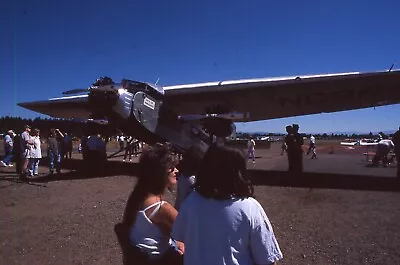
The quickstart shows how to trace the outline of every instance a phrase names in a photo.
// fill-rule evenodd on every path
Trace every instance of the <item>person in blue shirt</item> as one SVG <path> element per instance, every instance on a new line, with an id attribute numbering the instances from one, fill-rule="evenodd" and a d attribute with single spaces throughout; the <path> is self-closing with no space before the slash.
<path id="1" fill-rule="evenodd" d="M 4 139 L 4 147 L 5 155 L 2 161 L 0 161 L 1 165 L 5 167 L 12 167 L 11 161 L 13 158 L 13 139 L 15 135 L 15 133 L 11 130 L 9 130 L 5 136 Z"/>
<path id="2" fill-rule="evenodd" d="M 171 236 L 175 239 L 183 242 L 185 247 L 184 265 L 201 265 L 205 264 L 222 265 L 237 265 L 274 264 L 283 257 L 268 217 L 260 204 L 254 197 L 254 190 L 247 172 L 247 160 L 243 151 L 222 145 L 212 145 L 206 153 L 198 172 L 194 189 L 181 205 L 179 213 L 173 225 Z"/>

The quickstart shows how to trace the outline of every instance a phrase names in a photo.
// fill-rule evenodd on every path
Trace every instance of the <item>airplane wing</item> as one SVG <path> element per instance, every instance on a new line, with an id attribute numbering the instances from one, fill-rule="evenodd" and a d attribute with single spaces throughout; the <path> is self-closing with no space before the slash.
<path id="1" fill-rule="evenodd" d="M 67 96 L 58 98 L 54 98 L 47 100 L 40 101 L 19 103 L 18 105 L 27 109 L 40 113 L 48 115 L 52 117 L 61 118 L 66 118 L 89 119 L 91 112 L 88 102 L 88 94 L 82 95 Z"/>
<path id="2" fill-rule="evenodd" d="M 356 72 L 348 73 L 272 78 L 226 81 L 163 87 L 165 92 L 165 101 L 177 113 L 181 115 L 189 115 L 199 113 L 227 112 L 244 114 L 242 118 L 235 121 L 254 121 L 321 113 L 325 113 L 394 104 L 400 103 L 400 70 L 394 71 L 363 73 Z"/>
<path id="3" fill-rule="evenodd" d="M 320 113 L 325 113 L 363 108 L 400 103 L 400 70 L 387 72 L 359 73 L 360 72 L 317 75 L 255 79 L 212 82 L 206 83 L 171 86 L 164 87 L 164 103 L 178 115 L 190 117 L 198 114 L 215 113 L 237 113 L 234 120 L 240 122 L 263 120 Z M 31 110 L 57 118 L 66 118 L 89 119 L 92 111 L 88 102 L 88 94 L 67 96 L 42 101 L 18 103 L 18 105 Z"/>
<path id="4" fill-rule="evenodd" d="M 369 142 L 359 141 L 357 142 L 341 142 L 340 144 L 344 146 L 375 146 L 379 144 L 376 142 Z"/>
<path id="5" fill-rule="evenodd" d="M 359 145 L 362 146 L 374 146 L 378 145 L 378 142 L 360 142 Z"/>
<path id="6" fill-rule="evenodd" d="M 353 146 L 357 145 L 357 142 L 340 142 L 341 145 L 346 146 Z"/>

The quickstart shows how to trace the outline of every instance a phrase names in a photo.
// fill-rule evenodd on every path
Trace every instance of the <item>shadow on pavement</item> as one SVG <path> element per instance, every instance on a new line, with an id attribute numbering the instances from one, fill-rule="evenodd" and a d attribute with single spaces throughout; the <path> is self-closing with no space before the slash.
<path id="1" fill-rule="evenodd" d="M 359 190 L 382 191 L 400 191 L 400 181 L 393 177 L 386 177 L 366 176 L 342 174 L 316 173 L 305 172 L 305 173 L 293 175 L 286 171 L 281 171 L 249 169 L 253 184 L 258 185 L 310 188 L 339 189 Z M 134 163 L 110 160 L 91 170 L 86 170 L 82 159 L 71 159 L 63 161 L 62 174 L 41 174 L 41 176 L 22 181 L 17 178 L 15 173 L 11 172 L 3 172 L 0 176 L 0 181 L 9 181 L 19 183 L 23 182 L 34 185 L 41 183 L 64 180 L 97 178 L 123 175 L 128 176 L 137 177 L 139 172 L 138 164 Z M 40 165 L 48 165 L 47 158 L 43 158 Z"/>
<path id="2" fill-rule="evenodd" d="M 137 176 L 138 174 L 138 163 L 133 163 L 118 161 L 108 161 L 104 163 L 99 163 L 98 167 L 88 170 L 85 166 L 83 159 L 69 159 L 63 161 L 62 169 L 62 173 L 58 174 L 46 174 L 45 176 L 41 177 L 34 178 L 29 180 L 31 182 L 47 182 L 64 180 L 79 179 L 99 178 L 104 177 L 116 176 L 120 175 Z M 43 161 L 43 165 L 47 162 Z"/>
<path id="3" fill-rule="evenodd" d="M 248 170 L 252 178 L 253 185 L 260 185 L 290 187 L 315 188 L 338 189 L 363 190 L 378 191 L 400 191 L 400 180 L 393 177 L 385 177 L 367 176 L 340 174 L 316 173 L 305 172 L 300 174 L 293 174 L 283 171 L 275 171 L 255 170 Z"/>
<path id="4" fill-rule="evenodd" d="M 48 164 L 48 160 L 45 156 L 40 162 L 40 167 L 41 167 L 39 176 L 22 180 L 20 180 L 15 172 L 1 172 L 0 177 L 0 181 L 9 181 L 17 183 L 26 183 L 30 184 L 37 183 L 44 183 L 63 180 L 84 179 L 97 178 L 122 175 L 134 176 L 138 176 L 138 164 L 134 163 L 118 161 L 108 161 L 105 163 L 100 163 L 97 167 L 90 170 L 87 170 L 82 159 L 67 159 L 63 161 L 62 166 L 61 173 L 49 174 Z M 44 169 L 46 173 L 43 173 Z"/>

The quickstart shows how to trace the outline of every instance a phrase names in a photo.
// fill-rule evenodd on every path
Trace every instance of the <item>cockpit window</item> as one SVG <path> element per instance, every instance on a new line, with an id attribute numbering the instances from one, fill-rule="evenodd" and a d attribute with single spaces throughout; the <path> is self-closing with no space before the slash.
<path id="1" fill-rule="evenodd" d="M 163 95 L 164 95 L 164 91 L 163 87 L 153 84 L 147 84 L 150 86 L 154 89 L 158 91 L 158 93 L 162 94 Z"/>
<path id="2" fill-rule="evenodd" d="M 134 94 L 135 93 L 139 91 L 142 91 L 149 94 L 150 95 L 156 97 L 154 98 L 159 98 L 159 97 L 164 95 L 164 91 L 162 87 L 151 84 L 140 82 L 124 79 L 123 78 L 122 83 L 123 88 L 127 89 L 127 91 Z"/>

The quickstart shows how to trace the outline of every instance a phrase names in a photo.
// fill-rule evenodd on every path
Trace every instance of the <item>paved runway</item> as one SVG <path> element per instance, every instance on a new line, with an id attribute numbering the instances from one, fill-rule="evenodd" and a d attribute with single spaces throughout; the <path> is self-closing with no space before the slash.
<path id="1" fill-rule="evenodd" d="M 287 174 L 287 155 L 280 156 L 280 144 L 273 144 L 271 149 L 256 149 L 257 159 L 255 164 L 249 163 L 249 169 L 253 182 L 256 197 L 266 211 L 272 223 L 279 243 L 284 254 L 282 264 L 400 264 L 398 252 L 400 245 L 400 236 L 398 226 L 400 211 L 398 204 L 400 197 L 399 183 L 395 177 L 395 163 L 388 168 L 369 168 L 363 155 L 363 150 L 350 150 L 335 146 L 333 154 L 329 154 L 330 147 L 318 146 L 318 160 L 312 160 L 304 156 L 304 174 Z M 122 162 L 123 154 L 110 159 L 105 165 L 104 172 L 98 175 L 87 175 L 84 171 L 80 171 L 83 165 L 80 153 L 73 153 L 73 159 L 63 162 L 62 174 L 49 175 L 47 158 L 42 159 L 37 178 L 22 182 L 15 179 L 15 168 L 0 168 L 0 214 L 2 218 L 0 225 L 0 264 L 121 264 L 120 248 L 112 228 L 121 218 L 126 202 L 138 175 L 137 157 L 131 162 Z M 173 204 L 174 194 L 169 192 L 165 198 Z"/>
<path id="2" fill-rule="evenodd" d="M 253 178 L 253 184 L 258 185 L 283 186 L 304 187 L 325 188 L 367 190 L 398 191 L 400 187 L 400 183 L 396 177 L 396 171 L 397 163 L 395 162 L 386 168 L 382 167 L 371 167 L 364 154 L 365 149 L 361 149 L 350 150 L 342 146 L 321 146 L 317 149 L 318 159 L 312 160 L 310 156 L 305 155 L 303 160 L 304 170 L 303 174 L 291 174 L 287 171 L 288 163 L 286 154 L 281 155 L 280 143 L 273 143 L 270 149 L 256 149 L 256 162 L 253 164 L 250 160 L 248 163 L 248 168 Z M 62 175 L 55 178 L 52 176 L 48 176 L 48 170 L 46 158 L 42 159 L 40 164 L 38 182 L 59 179 L 83 178 L 86 176 L 79 171 L 82 167 L 81 155 L 75 152 L 72 160 L 63 162 Z M 112 176 L 121 175 L 135 175 L 137 172 L 137 165 L 138 157 L 133 157 L 131 162 L 122 162 L 123 154 L 119 153 L 117 156 L 110 158 L 105 167 L 104 175 Z M 14 168 L 1 168 L 0 173 L 7 174 L 13 172 Z M 110 150 L 109 156 L 116 150 Z M 369 159 L 373 159 L 370 155 Z"/>
<path id="3" fill-rule="evenodd" d="M 366 156 L 358 154 L 330 154 L 324 153 L 318 155 L 318 159 L 311 160 L 311 155 L 308 156 L 304 155 L 303 162 L 304 172 L 321 173 L 337 174 L 366 176 L 389 177 L 396 177 L 396 162 L 392 163 L 387 168 L 381 167 L 371 167 L 371 162 L 367 162 Z M 272 147 L 271 149 L 257 150 L 256 155 L 257 159 L 254 165 L 249 161 L 249 169 L 269 170 L 278 171 L 286 171 L 288 167 L 288 162 L 286 154 L 282 156 Z"/>
<path id="4" fill-rule="evenodd" d="M 322 146 L 317 149 L 318 159 L 311 159 L 311 155 L 308 156 L 304 154 L 303 161 L 304 173 L 315 173 L 349 175 L 383 177 L 396 177 L 396 171 L 397 163 L 395 162 L 390 164 L 388 168 L 380 167 L 371 167 L 372 154 L 367 158 L 364 154 L 367 149 L 361 148 L 352 150 L 347 147 L 341 146 Z M 288 168 L 287 154 L 281 155 L 280 143 L 272 143 L 270 149 L 256 149 L 256 163 L 252 164 L 250 160 L 247 167 L 251 170 L 280 171 L 286 172 Z M 112 161 L 122 161 L 123 154 L 119 154 L 115 157 L 110 159 Z M 137 163 L 137 158 L 133 158 L 132 162 Z M 304 145 L 304 150 L 306 150 L 308 146 Z M 334 151 L 331 155 L 330 153 L 333 147 Z"/>

